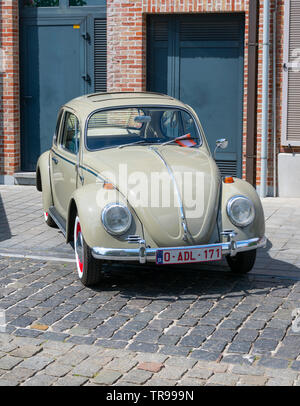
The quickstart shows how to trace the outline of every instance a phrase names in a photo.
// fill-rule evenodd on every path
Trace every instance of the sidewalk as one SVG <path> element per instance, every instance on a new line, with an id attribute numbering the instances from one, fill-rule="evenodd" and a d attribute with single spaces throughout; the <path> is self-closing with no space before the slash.
<path id="1" fill-rule="evenodd" d="M 206 264 L 190 267 L 157 269 L 154 265 L 123 266 L 122 264 L 106 267 L 104 281 L 94 289 L 85 288 L 78 279 L 74 268 L 72 248 L 64 244 L 63 237 L 57 229 L 50 229 L 44 224 L 41 209 L 41 195 L 30 187 L 13 187 L 1 186 L 0 191 L 2 202 L 0 209 L 0 308 L 6 320 L 5 332 L 0 333 L 0 385 L 232 385 L 300 385 L 300 344 L 299 317 L 296 313 L 300 306 L 300 199 L 264 199 L 264 204 L 267 226 L 268 247 L 259 253 L 255 267 L 248 275 L 238 276 L 231 274 L 225 264 L 216 266 Z"/>

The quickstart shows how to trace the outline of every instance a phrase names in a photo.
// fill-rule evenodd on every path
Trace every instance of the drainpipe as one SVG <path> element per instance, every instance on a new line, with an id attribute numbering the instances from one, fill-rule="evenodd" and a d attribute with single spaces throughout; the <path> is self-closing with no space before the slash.
<path id="1" fill-rule="evenodd" d="M 269 12 L 270 8 L 270 0 L 264 0 L 263 21 L 263 54 L 262 77 L 262 126 L 261 149 L 261 172 L 260 197 L 262 198 L 266 197 L 267 191 L 267 156 L 268 126 L 268 109 L 269 71 L 269 24 L 270 16 Z"/>
<path id="2" fill-rule="evenodd" d="M 277 100 L 276 77 L 277 73 L 276 66 L 276 54 L 277 48 L 276 44 L 277 30 L 277 0 L 275 2 L 275 8 L 273 14 L 273 87 L 272 85 L 273 91 L 273 108 L 272 106 L 273 112 L 273 196 L 276 197 L 277 195 L 277 113 L 276 109 L 277 103 L 276 98 Z"/>

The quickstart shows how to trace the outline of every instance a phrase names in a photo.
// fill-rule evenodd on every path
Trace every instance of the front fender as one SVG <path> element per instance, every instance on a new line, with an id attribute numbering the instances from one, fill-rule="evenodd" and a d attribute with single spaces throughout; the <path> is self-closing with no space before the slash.
<path id="1" fill-rule="evenodd" d="M 82 233 L 87 244 L 91 247 L 120 248 L 137 248 L 139 244 L 129 244 L 126 239 L 128 235 L 138 235 L 142 238 L 144 238 L 142 226 L 134 210 L 128 204 L 125 198 L 116 190 L 104 190 L 103 184 L 95 183 L 89 184 L 78 189 L 74 192 L 70 200 L 68 211 L 66 236 L 67 234 L 67 241 L 73 240 L 73 231 L 75 215 L 75 211 L 79 217 Z M 102 224 L 101 217 L 102 209 L 108 204 L 118 202 L 127 206 L 131 212 L 132 216 L 132 223 L 130 228 L 127 233 L 121 236 L 112 236 L 105 230 Z"/>
<path id="2" fill-rule="evenodd" d="M 49 163 L 50 155 L 50 151 L 45 151 L 39 158 L 37 164 L 36 172 L 37 184 L 38 191 L 42 191 L 42 199 L 44 211 L 48 212 L 49 207 L 54 205 L 53 204 L 52 191 L 51 187 L 50 172 L 50 167 Z"/>
<path id="3" fill-rule="evenodd" d="M 236 240 L 243 240 L 252 238 L 257 237 L 263 237 L 265 233 L 265 222 L 263 208 L 259 197 L 255 189 L 247 182 L 243 180 L 238 178 L 234 178 L 234 183 L 223 183 L 222 192 L 222 205 L 221 212 L 222 230 L 233 230 L 237 232 L 237 236 Z M 243 195 L 249 198 L 253 202 L 255 209 L 255 218 L 253 222 L 246 227 L 238 227 L 232 224 L 227 214 L 226 208 L 228 200 L 235 195 Z"/>

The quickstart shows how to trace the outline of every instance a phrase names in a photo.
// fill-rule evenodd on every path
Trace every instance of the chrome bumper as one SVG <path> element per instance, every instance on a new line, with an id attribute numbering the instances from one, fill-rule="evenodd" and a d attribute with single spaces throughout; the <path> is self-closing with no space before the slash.
<path id="1" fill-rule="evenodd" d="M 147 248 L 141 244 L 140 248 L 130 249 L 109 248 L 97 247 L 92 247 L 92 254 L 94 258 L 103 260 L 124 261 L 138 261 L 141 263 L 152 262 L 156 262 L 156 251 L 163 249 L 181 249 L 185 250 L 188 249 L 209 247 L 209 245 L 203 245 L 170 247 L 152 248 Z M 229 255 L 233 256 L 240 252 L 266 247 L 266 236 L 261 238 L 254 238 L 247 240 L 235 241 L 230 238 L 228 242 L 213 244 L 209 244 L 215 247 L 221 247 L 222 251 L 222 255 Z"/>

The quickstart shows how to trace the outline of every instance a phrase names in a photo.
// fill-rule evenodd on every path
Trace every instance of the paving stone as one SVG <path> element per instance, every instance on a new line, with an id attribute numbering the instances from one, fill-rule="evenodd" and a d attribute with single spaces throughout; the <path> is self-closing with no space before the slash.
<path id="1" fill-rule="evenodd" d="M 258 330 L 252 329 L 242 328 L 238 333 L 234 339 L 235 343 L 237 341 L 244 341 L 249 342 L 253 341 L 257 338 L 259 334 Z"/>
<path id="2" fill-rule="evenodd" d="M 162 333 L 156 330 L 145 329 L 134 337 L 134 341 L 136 342 L 149 343 L 156 343 L 158 339 L 161 335 Z"/>
<path id="3" fill-rule="evenodd" d="M 275 387 L 282 386 L 292 386 L 294 381 L 293 379 L 289 379 L 284 377 L 279 378 L 279 377 L 277 378 L 270 378 L 266 384 L 266 386 L 277 386 Z"/>
<path id="4" fill-rule="evenodd" d="M 197 362 L 195 359 L 188 359 L 180 357 L 175 357 L 173 356 L 166 360 L 165 365 L 170 366 L 183 367 L 187 369 L 189 369 L 193 367 Z"/>
<path id="5" fill-rule="evenodd" d="M 278 341 L 269 339 L 264 339 L 260 338 L 256 340 L 253 346 L 253 354 L 261 354 L 268 353 L 275 350 L 278 344 Z"/>
<path id="6" fill-rule="evenodd" d="M 59 362 L 66 365 L 75 366 L 81 362 L 88 357 L 88 354 L 77 351 L 76 348 L 75 348 L 66 353 L 59 358 Z"/>
<path id="7" fill-rule="evenodd" d="M 139 353 L 133 358 L 135 359 L 140 363 L 147 362 L 152 363 L 150 362 L 159 363 L 164 363 L 168 358 L 168 356 L 162 354 L 154 353 Z"/>
<path id="8" fill-rule="evenodd" d="M 41 332 L 36 330 L 30 329 L 22 329 L 20 328 L 13 332 L 15 336 L 24 337 L 33 337 L 31 338 L 37 337 L 41 335 Z"/>
<path id="9" fill-rule="evenodd" d="M 206 338 L 205 336 L 201 336 L 192 334 L 190 335 L 188 335 L 182 338 L 179 344 L 180 346 L 184 346 L 197 348 L 200 347 L 205 340 Z"/>
<path id="10" fill-rule="evenodd" d="M 203 350 L 195 350 L 191 352 L 190 357 L 193 358 L 200 360 L 215 361 L 220 357 L 220 353 L 216 352 L 212 352 Z"/>
<path id="11" fill-rule="evenodd" d="M 138 369 L 134 369 L 125 374 L 124 373 L 123 379 L 124 381 L 135 384 L 141 385 L 143 384 L 152 377 L 152 372 L 151 372 L 144 370 Z"/>
<path id="12" fill-rule="evenodd" d="M 197 367 L 195 367 L 188 371 L 185 377 L 190 378 L 194 378 L 206 380 L 212 376 L 214 371 L 206 369 Z"/>
<path id="13" fill-rule="evenodd" d="M 236 384 L 238 380 L 238 376 L 236 375 L 231 374 L 227 373 L 216 373 L 208 379 L 207 384 L 208 385 L 224 385 L 229 386 L 236 385 Z"/>
<path id="14" fill-rule="evenodd" d="M 228 365 L 215 362 L 206 361 L 202 360 L 204 361 L 197 361 L 195 368 L 203 368 L 211 370 L 216 373 L 220 373 L 225 372 L 228 370 Z"/>
<path id="15" fill-rule="evenodd" d="M 113 349 L 121 349 L 126 347 L 128 343 L 127 341 L 116 340 L 108 339 L 98 339 L 95 344 L 98 346 L 100 346 Z M 145 344 L 145 346 L 149 345 L 151 344 Z"/>
<path id="16" fill-rule="evenodd" d="M 210 338 L 201 346 L 201 350 L 205 350 L 213 352 L 222 352 L 225 347 L 226 347 L 227 343 L 227 341 L 221 340 L 216 340 L 212 338 Z"/>
<path id="17" fill-rule="evenodd" d="M 33 356 L 30 358 L 25 359 L 20 365 L 20 367 L 25 368 L 32 369 L 38 371 L 43 369 L 48 365 L 54 361 L 54 359 L 52 358 L 46 357 L 42 355 L 36 354 L 38 355 Z"/>
<path id="18" fill-rule="evenodd" d="M 269 368 L 280 368 L 285 369 L 288 367 L 289 363 L 287 360 L 276 358 L 271 358 L 263 357 L 259 360 L 258 364 L 259 366 L 263 366 Z"/>
<path id="19" fill-rule="evenodd" d="M 181 347 L 173 345 L 164 345 L 160 348 L 159 353 L 167 355 L 183 356 L 187 356 L 189 354 L 190 350 L 190 348 L 188 347 Z"/>
<path id="20" fill-rule="evenodd" d="M 227 348 L 228 353 L 236 353 L 247 354 L 251 348 L 252 342 L 242 341 L 234 341 L 229 345 L 228 350 Z"/>
<path id="21" fill-rule="evenodd" d="M 245 365 L 234 365 L 231 370 L 232 373 L 240 375 L 241 375 L 262 376 L 264 373 L 264 368 L 255 366 Z"/>
<path id="22" fill-rule="evenodd" d="M 72 336 L 68 338 L 67 342 L 70 342 L 76 344 L 92 344 L 96 341 L 96 337 L 88 337 L 76 336 Z"/>
<path id="23" fill-rule="evenodd" d="M 49 340 L 62 341 L 62 342 L 67 338 L 69 337 L 69 334 L 67 334 L 59 333 L 55 332 L 48 331 L 43 333 L 40 336 L 45 340 Z"/>
<path id="24" fill-rule="evenodd" d="M 291 365 L 291 367 L 293 370 L 298 371 L 300 372 L 300 361 L 294 361 Z"/>
<path id="25" fill-rule="evenodd" d="M 44 371 L 45 373 L 45 374 L 57 377 L 62 377 L 69 373 L 71 369 L 71 366 L 65 365 L 58 362 L 60 361 L 55 361 L 55 362 L 47 366 Z"/>
<path id="26" fill-rule="evenodd" d="M 117 371 L 124 373 L 129 371 L 130 370 L 138 364 L 138 361 L 134 359 L 121 358 L 117 358 L 113 360 L 106 366 L 109 369 Z"/>
<path id="27" fill-rule="evenodd" d="M 147 371 L 154 373 L 156 373 L 160 371 L 164 366 L 162 363 L 152 362 L 143 362 L 138 364 L 137 369 L 139 369 Z"/>
<path id="28" fill-rule="evenodd" d="M 158 346 L 157 344 L 153 344 L 141 342 L 134 342 L 128 346 L 128 349 L 133 351 L 144 352 L 157 352 L 158 348 Z"/>
<path id="29" fill-rule="evenodd" d="M 21 358 L 29 358 L 35 355 L 41 351 L 42 351 L 42 347 L 38 346 L 34 346 L 26 345 L 28 346 L 24 346 L 17 348 L 11 352 L 10 351 L 10 355 Z"/>
<path id="30" fill-rule="evenodd" d="M 56 377 L 44 374 L 39 374 L 41 375 L 36 375 L 30 378 L 20 385 L 23 386 L 49 386 L 53 384 L 57 379 Z"/>
<path id="31" fill-rule="evenodd" d="M 87 382 L 88 378 L 79 376 L 66 375 L 66 376 L 60 378 L 53 383 L 53 386 L 81 386 L 85 384 Z"/>
<path id="32" fill-rule="evenodd" d="M 247 376 L 243 376 L 241 377 L 237 386 L 264 386 L 269 378 L 262 376 L 253 376 L 249 375 Z"/>
<path id="33" fill-rule="evenodd" d="M 184 376 L 177 384 L 177 386 L 204 386 L 206 382 L 207 381 L 195 378 Z"/>
<path id="34" fill-rule="evenodd" d="M 88 357 L 90 358 L 86 359 L 76 366 L 74 368 L 72 371 L 73 376 L 74 375 L 78 375 L 87 377 L 92 378 L 102 367 L 103 366 L 101 362 L 97 362 L 99 361 L 93 357 Z"/>
<path id="35" fill-rule="evenodd" d="M 155 374 L 152 378 L 145 383 L 145 386 L 149 386 L 154 387 L 158 386 L 163 386 L 168 387 L 166 386 L 173 387 L 177 384 L 176 380 L 166 379 L 160 379 L 156 377 L 156 375 Z"/>
<path id="36" fill-rule="evenodd" d="M 92 382 L 105 385 L 111 385 L 115 383 L 122 375 L 121 373 L 112 370 L 106 369 L 102 369 L 92 380 Z"/>
<path id="37" fill-rule="evenodd" d="M 178 380 L 184 375 L 187 370 L 187 368 L 186 367 L 172 366 L 165 365 L 165 369 L 164 367 L 157 375 L 157 377 L 164 379 L 167 379 Z"/>
<path id="38" fill-rule="evenodd" d="M 5 370 L 9 370 L 13 369 L 16 365 L 20 364 L 23 360 L 22 358 L 15 357 L 13 356 L 7 355 L 1 358 L 0 359 L 0 369 Z"/>

